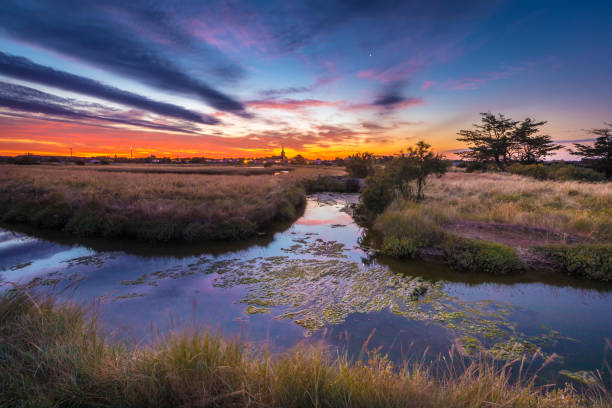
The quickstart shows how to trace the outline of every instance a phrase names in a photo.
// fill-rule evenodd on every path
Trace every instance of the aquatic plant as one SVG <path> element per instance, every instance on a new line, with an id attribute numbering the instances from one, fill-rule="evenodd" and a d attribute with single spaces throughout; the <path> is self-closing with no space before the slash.
<path id="1" fill-rule="evenodd" d="M 352 361 L 346 355 L 314 346 L 299 346 L 289 351 L 277 354 L 257 349 L 238 339 L 227 339 L 208 331 L 188 330 L 169 334 L 148 345 L 116 340 L 99 329 L 94 317 L 81 306 L 69 302 L 59 303 L 50 298 L 31 294 L 18 289 L 0 294 L 0 406 L 22 407 L 41 406 L 69 407 L 82 406 L 113 407 L 224 406 L 325 407 L 487 407 L 492 406 L 548 408 L 567 407 L 608 407 L 612 405 L 612 397 L 600 381 L 592 384 L 581 394 L 570 386 L 560 388 L 535 386 L 535 377 L 522 375 L 520 368 L 518 379 L 511 374 L 515 364 L 497 365 L 485 358 L 475 359 L 463 364 L 452 352 L 431 365 L 417 360 L 396 366 L 381 354 L 369 353 L 362 360 Z"/>

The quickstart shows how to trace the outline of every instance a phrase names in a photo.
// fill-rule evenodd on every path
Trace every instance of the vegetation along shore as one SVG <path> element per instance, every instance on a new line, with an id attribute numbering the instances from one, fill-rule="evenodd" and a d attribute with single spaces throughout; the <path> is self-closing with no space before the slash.
<path id="1" fill-rule="evenodd" d="M 79 236 L 127 237 L 157 241 L 190 241 L 236 239 L 248 237 L 277 221 L 293 220 L 304 201 L 306 191 L 305 180 L 316 180 L 321 173 L 331 176 L 344 173 L 343 169 L 333 168 L 297 168 L 292 171 L 284 169 L 276 170 L 271 174 L 260 174 L 265 169 L 229 168 L 225 170 L 204 167 L 183 169 L 143 166 L 115 167 L 111 173 L 106 166 L 18 166 L 4 165 L 0 177 L 0 205 L 1 221 L 7 223 L 26 223 L 45 229 L 59 229 Z M 251 176 L 242 175 L 252 171 Z"/>
<path id="2" fill-rule="evenodd" d="M 612 280 L 612 184 L 605 180 L 609 177 L 611 136 L 609 128 L 596 130 L 598 151 L 593 152 L 581 145 L 576 145 L 581 155 L 587 150 L 595 168 L 601 171 L 560 164 L 551 167 L 540 163 L 550 151 L 558 149 L 547 136 L 538 135 L 537 127 L 543 123 L 528 119 L 520 124 L 501 115 L 483 114 L 482 124 L 475 126 L 476 130 L 460 131 L 461 140 L 469 141 L 471 147 L 462 154 L 468 159 L 463 168 L 450 168 L 442 157 L 431 152 L 430 146 L 423 142 L 394 159 L 384 167 L 372 166 L 367 156 L 353 157 L 355 171 L 368 173 L 357 213 L 375 231 L 375 243 L 381 253 L 399 258 L 432 257 L 442 258 L 460 270 L 498 274 L 516 273 L 531 269 L 552 269 L 594 279 Z"/>

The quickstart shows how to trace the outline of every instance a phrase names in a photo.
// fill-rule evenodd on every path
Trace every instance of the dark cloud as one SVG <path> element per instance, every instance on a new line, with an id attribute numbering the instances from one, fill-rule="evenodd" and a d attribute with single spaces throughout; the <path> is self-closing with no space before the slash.
<path id="1" fill-rule="evenodd" d="M 0 30 L 17 39 L 60 52 L 72 57 L 162 89 L 198 97 L 217 109 L 247 116 L 242 103 L 212 87 L 196 77 L 187 73 L 171 52 L 166 51 L 168 42 L 177 49 L 190 44 L 189 37 L 166 21 L 172 20 L 171 14 L 161 9 L 147 11 L 148 2 L 112 2 L 106 3 L 69 0 L 55 0 L 52 6 L 43 2 L 20 0 L 4 1 L 0 15 Z M 142 24 L 135 24 L 130 19 L 137 19 Z"/>
<path id="2" fill-rule="evenodd" d="M 196 113 L 175 105 L 154 101 L 148 98 L 110 86 L 100 83 L 100 82 L 34 63 L 26 58 L 8 55 L 0 52 L 0 73 L 9 76 L 22 80 L 33 82 L 95 97 L 100 98 L 156 113 L 162 115 L 205 124 L 218 124 L 219 120 L 211 116 Z"/>
<path id="3" fill-rule="evenodd" d="M 0 107 L 20 112 L 45 116 L 36 118 L 48 120 L 47 116 L 55 116 L 80 121 L 85 124 L 89 124 L 91 120 L 126 125 L 143 127 L 152 129 L 194 134 L 198 134 L 197 129 L 186 123 L 179 124 L 156 122 L 140 119 L 143 115 L 139 112 L 111 109 L 99 104 L 78 102 L 72 99 L 58 97 L 35 89 L 18 85 L 0 82 Z"/>
<path id="4" fill-rule="evenodd" d="M 372 103 L 373 106 L 382 108 L 385 112 L 390 112 L 396 109 L 419 104 L 422 103 L 422 99 L 413 97 L 405 97 L 402 93 L 403 82 L 394 82 L 384 88 L 377 98 Z"/>

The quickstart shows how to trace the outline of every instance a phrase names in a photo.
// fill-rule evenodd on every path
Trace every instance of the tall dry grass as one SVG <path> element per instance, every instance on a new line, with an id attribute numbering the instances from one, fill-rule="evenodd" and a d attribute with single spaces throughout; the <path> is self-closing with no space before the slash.
<path id="1" fill-rule="evenodd" d="M 0 208 L 3 222 L 21 222 L 33 224 L 44 228 L 61 229 L 80 235 L 127 236 L 161 241 L 242 238 L 253 234 L 260 228 L 277 220 L 294 219 L 296 208 L 305 201 L 301 181 L 333 170 L 305 168 L 277 175 L 252 175 L 151 174 L 126 171 L 117 173 L 103 172 L 87 168 L 56 166 L 25 167 L 5 165 L 0 170 Z"/>
<path id="2" fill-rule="evenodd" d="M 361 361 L 350 361 L 346 356 L 315 346 L 303 346 L 278 354 L 256 349 L 237 339 L 228 340 L 212 333 L 194 330 L 173 333 L 148 346 L 118 341 L 99 331 L 94 318 L 81 307 L 70 303 L 58 303 L 48 297 L 31 295 L 19 289 L 0 294 L 0 406 L 15 407 L 248 407 L 513 407 L 518 408 L 611 407 L 611 394 L 600 383 L 579 394 L 571 387 L 537 387 L 533 376 L 512 375 L 512 365 L 498 367 L 483 357 L 465 365 L 456 364 L 452 354 L 440 359 L 435 369 L 422 361 L 395 365 L 383 356 L 374 353 Z"/>
<path id="3" fill-rule="evenodd" d="M 516 175 L 496 173 L 474 173 L 450 172 L 438 179 L 432 178 L 426 190 L 427 199 L 424 205 L 431 207 L 443 212 L 450 219 L 456 221 L 464 220 L 515 224 L 546 229 L 563 233 L 581 234 L 598 241 L 612 242 L 612 183 L 590 183 L 574 181 L 542 181 Z"/>

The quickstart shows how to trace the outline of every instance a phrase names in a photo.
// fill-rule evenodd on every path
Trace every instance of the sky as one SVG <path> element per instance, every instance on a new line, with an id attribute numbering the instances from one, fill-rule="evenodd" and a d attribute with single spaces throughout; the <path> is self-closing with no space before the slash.
<path id="1" fill-rule="evenodd" d="M 518 120 L 530 117 L 548 122 L 541 130 L 563 145 L 592 138 L 587 130 L 612 122 L 612 1 L 513 1 L 491 0 L 346 1 L 316 0 L 240 1 L 190 0 L 172 1 L 134 0 L 3 0 L 0 6 L 0 155 L 45 154 L 82 156 L 111 155 L 160 156 L 255 157 L 278 154 L 282 145 L 290 157 L 299 153 L 309 158 L 332 158 L 365 151 L 392 155 L 422 139 L 450 157 L 464 147 L 455 134 L 479 121 L 479 112 L 501 113 Z"/>

